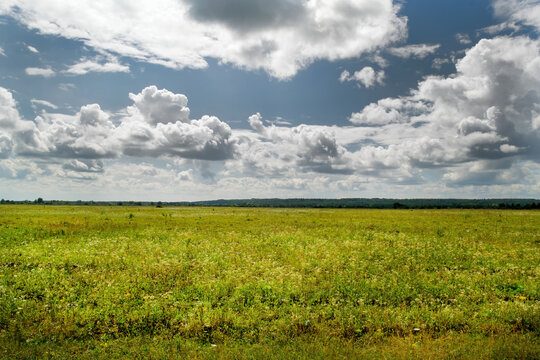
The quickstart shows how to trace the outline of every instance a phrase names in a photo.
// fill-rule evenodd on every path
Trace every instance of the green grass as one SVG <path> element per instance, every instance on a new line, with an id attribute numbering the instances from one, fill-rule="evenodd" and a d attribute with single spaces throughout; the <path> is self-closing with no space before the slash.
<path id="1" fill-rule="evenodd" d="M 0 206 L 0 357 L 7 358 L 285 358 L 419 358 L 468 358 L 473 359 L 540 358 L 540 280 L 540 211 L 453 210 L 331 210 L 307 209 L 185 208 L 50 206 Z"/>

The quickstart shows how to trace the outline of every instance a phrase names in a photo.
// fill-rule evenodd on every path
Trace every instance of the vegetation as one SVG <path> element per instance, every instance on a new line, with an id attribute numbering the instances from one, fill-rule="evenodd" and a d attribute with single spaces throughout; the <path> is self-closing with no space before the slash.
<path id="1" fill-rule="evenodd" d="M 125 201 L 117 202 L 73 201 L 51 200 L 45 201 L 40 197 L 32 202 L 28 200 L 24 201 L 17 201 L 1 199 L 0 204 L 30 204 L 65 205 L 120 206 L 155 206 L 159 208 L 166 206 L 171 207 L 186 206 L 207 207 L 259 207 L 290 208 L 361 208 L 384 209 L 390 208 L 399 209 L 540 209 L 540 200 L 532 199 L 515 199 L 511 198 L 503 199 L 401 199 L 367 198 L 319 199 L 306 199 L 300 198 L 294 199 L 246 199 L 218 200 L 187 202 L 155 202 Z"/>
<path id="2" fill-rule="evenodd" d="M 473 359 L 540 358 L 540 281 L 540 212 L 515 210 L 404 210 L 320 209 L 121 207 L 29 205 L 0 205 L 0 358 L 18 359 L 29 358 L 254 358 L 468 358 Z"/>

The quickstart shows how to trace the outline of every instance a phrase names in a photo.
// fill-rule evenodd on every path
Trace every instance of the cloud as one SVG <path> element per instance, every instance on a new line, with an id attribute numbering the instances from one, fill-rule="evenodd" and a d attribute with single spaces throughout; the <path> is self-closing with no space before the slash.
<path id="1" fill-rule="evenodd" d="M 444 64 L 448 64 L 451 63 L 450 59 L 444 58 L 436 58 L 433 60 L 432 67 L 438 70 L 440 70 Z"/>
<path id="2" fill-rule="evenodd" d="M 58 87 L 59 87 L 60 90 L 65 91 L 69 91 L 76 88 L 75 84 L 71 83 L 60 83 Z"/>
<path id="3" fill-rule="evenodd" d="M 118 62 L 117 58 L 112 58 L 104 62 L 99 58 L 91 60 L 85 58 L 81 58 L 80 62 L 72 65 L 66 70 L 64 72 L 68 74 L 75 75 L 82 75 L 86 74 L 90 72 L 100 72 L 104 73 L 115 72 L 122 72 L 127 73 L 131 70 L 128 65 L 124 65 Z"/>
<path id="4" fill-rule="evenodd" d="M 39 52 L 35 47 L 28 45 L 27 48 L 28 50 L 34 53 L 39 53 Z"/>
<path id="5" fill-rule="evenodd" d="M 361 84 L 362 85 L 367 88 L 368 88 L 376 84 L 380 85 L 384 84 L 384 80 L 385 74 L 383 70 L 376 72 L 371 66 L 367 66 L 358 71 L 356 71 L 351 75 L 346 69 L 342 72 L 339 78 L 340 82 L 351 81 L 357 81 L 359 88 Z"/>
<path id="6" fill-rule="evenodd" d="M 231 130 L 227 124 L 220 121 L 217 117 L 204 115 L 200 120 L 190 120 L 189 122 L 159 123 L 154 126 L 145 121 L 141 121 L 136 118 L 124 119 L 122 123 L 117 130 L 117 141 L 122 145 L 122 150 L 125 155 L 141 157 L 175 156 L 192 159 L 213 160 L 224 160 L 234 156 L 235 144 L 230 140 Z"/>
<path id="7" fill-rule="evenodd" d="M 187 169 L 189 170 L 181 171 L 177 174 L 177 180 L 180 181 L 192 182 L 193 180 L 193 170 L 191 169 Z"/>
<path id="8" fill-rule="evenodd" d="M 114 126 L 106 113 L 102 111 L 98 104 L 92 104 L 81 107 L 80 111 L 74 115 L 53 114 L 43 113 L 35 119 L 35 122 L 25 121 L 19 122 L 26 127 L 13 133 L 16 145 L 15 152 L 21 156 L 42 158 L 87 159 L 98 159 L 116 157 L 114 142 L 110 136 Z"/>
<path id="9" fill-rule="evenodd" d="M 287 25 L 293 25 L 307 15 L 307 9 L 303 5 L 301 1 L 289 0 L 280 0 L 274 1 L 271 5 L 265 0 L 231 0 L 226 2 L 213 0 L 186 0 L 186 3 L 190 5 L 189 14 L 198 21 L 212 23 L 219 23 L 243 33 Z"/>
<path id="10" fill-rule="evenodd" d="M 20 120 L 19 114 L 16 108 L 16 102 L 11 92 L 4 88 L 0 87 L 0 129 L 6 130 L 7 129 L 13 129 Z"/>
<path id="11" fill-rule="evenodd" d="M 75 114 L 42 113 L 33 122 L 21 119 L 11 92 L 0 87 L 0 155 L 2 164 L 15 159 L 31 159 L 40 164 L 46 163 L 54 174 L 79 181 L 106 178 L 112 181 L 108 170 L 114 168 L 117 174 L 130 168 L 125 161 L 146 161 L 150 158 L 161 158 L 155 163 L 175 163 L 167 171 L 148 165 L 136 167 L 145 174 L 139 179 L 125 179 L 123 183 L 136 182 L 140 188 L 163 182 L 168 184 L 182 181 L 183 186 L 191 186 L 194 180 L 215 186 L 233 186 L 236 190 L 248 185 L 301 192 L 327 188 L 337 192 L 349 189 L 375 189 L 370 183 L 385 183 L 403 187 L 421 184 L 433 194 L 443 194 L 436 190 L 488 186 L 513 186 L 524 194 L 525 185 L 538 178 L 537 171 L 540 158 L 540 40 L 524 36 L 502 36 L 483 40 L 463 52 L 464 56 L 456 62 L 456 72 L 448 76 L 430 76 L 423 78 L 409 94 L 399 97 L 381 99 L 351 114 L 349 127 L 304 125 L 291 127 L 265 120 L 259 112 L 248 118 L 251 129 L 233 129 L 213 115 L 192 119 L 186 96 L 152 86 L 128 95 L 133 104 L 113 116 L 96 104 L 85 105 Z M 355 77 L 346 73 L 344 79 Z"/>
<path id="12" fill-rule="evenodd" d="M 508 30 L 511 30 L 512 35 L 513 34 L 520 30 L 520 26 L 517 23 L 509 21 L 505 21 L 505 22 L 498 24 L 493 25 L 486 27 L 477 30 L 477 35 L 482 35 L 486 34 L 492 36 L 496 36 L 494 35 L 500 34 Z"/>
<path id="13" fill-rule="evenodd" d="M 400 47 L 389 48 L 388 51 L 391 55 L 402 58 L 415 58 L 422 59 L 430 55 L 435 53 L 440 46 L 439 44 L 432 45 L 424 44 L 411 44 L 413 45 L 408 45 Z"/>
<path id="14" fill-rule="evenodd" d="M 50 68 L 40 68 L 30 67 L 25 69 L 26 74 L 32 76 L 41 76 L 46 78 L 51 77 L 55 75 L 55 72 Z"/>
<path id="15" fill-rule="evenodd" d="M 252 128 L 258 133 L 258 137 L 244 137 L 237 140 L 240 156 L 239 163 L 232 165 L 249 173 L 282 174 L 289 172 L 289 169 L 297 169 L 303 172 L 334 173 L 349 173 L 353 170 L 349 166 L 348 152 L 336 139 L 335 135 L 327 129 L 306 125 L 301 125 L 296 127 L 274 126 L 264 126 L 260 112 L 249 117 L 249 122 Z"/>
<path id="16" fill-rule="evenodd" d="M 512 23 L 516 23 L 534 27 L 536 31 L 540 31 L 540 3 L 535 0 L 495 0 L 493 4 L 495 15 L 510 19 L 502 26 L 513 27 L 517 27 Z"/>
<path id="17" fill-rule="evenodd" d="M 45 3 L 32 0 L 8 0 L 0 10 L 0 14 L 9 15 L 28 27 L 41 33 L 79 40 L 96 51 L 128 57 L 177 69 L 188 67 L 197 69 L 207 67 L 207 58 L 214 58 L 224 63 L 248 70 L 262 70 L 279 79 L 287 79 L 317 60 L 324 59 L 330 61 L 357 57 L 384 47 L 406 36 L 406 18 L 398 16 L 399 5 L 394 5 L 391 0 L 280 0 L 271 2 L 259 0 L 237 0 L 226 2 L 219 0 L 166 0 L 151 4 L 146 1 L 138 0 L 130 2 L 82 1 L 75 3 L 65 0 L 52 0 Z"/>
<path id="18" fill-rule="evenodd" d="M 30 101 L 33 107 L 35 108 L 38 106 L 47 107 L 56 110 L 58 109 L 58 106 L 55 105 L 48 101 L 44 100 L 35 99 L 31 99 Z"/>
<path id="19" fill-rule="evenodd" d="M 506 185 L 522 183 L 528 183 L 527 171 L 522 167 L 517 164 L 513 163 L 507 159 L 496 161 L 476 161 L 452 170 L 447 173 L 443 176 L 443 180 L 448 186 L 457 187 L 472 185 L 478 186 L 483 185 Z"/>
<path id="20" fill-rule="evenodd" d="M 39 167 L 35 162 L 29 161 L 25 159 L 4 159 L 0 161 L 0 179 L 4 178 L 11 179 L 15 179 L 19 185 L 20 181 L 24 179 L 32 181 L 36 181 L 38 177 L 46 174 L 46 171 Z"/>
<path id="21" fill-rule="evenodd" d="M 463 45 L 468 45 L 472 43 L 472 42 L 469 35 L 468 34 L 464 34 L 458 33 L 455 37 L 458 42 Z"/>
<path id="22" fill-rule="evenodd" d="M 187 105 L 188 100 L 186 96 L 182 94 L 175 94 L 165 89 L 158 90 L 156 86 L 149 86 L 141 91 L 139 94 L 129 94 L 130 99 L 132 100 L 137 111 L 141 113 L 146 120 L 151 124 L 155 125 L 159 123 L 165 124 L 178 121 L 185 123 L 189 122 L 190 111 Z"/>
<path id="23" fill-rule="evenodd" d="M 78 162 L 69 162 L 69 170 L 75 170 L 75 164 L 85 164 L 91 168 L 90 161 L 104 159 L 117 158 L 123 155 L 139 157 L 175 157 L 206 160 L 223 160 L 233 157 L 235 153 L 235 143 L 231 138 L 231 128 L 225 123 L 220 121 L 217 117 L 205 115 L 199 119 L 189 119 L 189 110 L 186 106 L 187 98 L 181 94 L 175 94 L 164 89 L 160 90 L 153 85 L 144 89 L 138 94 L 129 94 L 135 104 L 124 111 L 126 115 L 120 119 L 118 126 L 112 122 L 108 113 L 103 111 L 98 104 L 92 104 L 81 107 L 80 111 L 73 115 L 42 112 L 33 122 L 21 119 L 15 107 L 15 102 L 9 90 L 0 88 L 0 108 L 3 110 L 0 115 L 2 158 L 14 152 L 17 156 L 46 159 L 72 159 Z M 33 100 L 34 104 L 46 104 L 41 100 Z"/>
<path id="24" fill-rule="evenodd" d="M 350 121 L 359 125 L 380 126 L 372 130 L 371 139 L 382 146 L 375 158 L 397 157 L 403 163 L 420 169 L 434 167 L 438 168 L 453 167 L 463 164 L 482 164 L 483 167 L 475 166 L 464 167 L 467 171 L 488 174 L 497 170 L 485 170 L 485 166 L 506 161 L 517 169 L 523 161 L 540 161 L 540 92 L 540 42 L 524 36 L 483 39 L 467 51 L 465 56 L 456 63 L 457 73 L 447 77 L 430 76 L 423 80 L 410 96 L 384 99 L 365 107 L 361 112 L 352 114 Z M 455 184 L 480 183 L 490 177 L 465 177 L 451 171 L 444 179 Z M 505 181 L 514 182 L 515 178 L 504 175 Z M 498 176 L 492 183 L 503 183 Z"/>
<path id="25" fill-rule="evenodd" d="M 5 52 L 1 46 L 0 49 L 0 56 L 6 56 Z"/>
<path id="26" fill-rule="evenodd" d="M 102 160 L 78 160 L 74 159 L 67 162 L 62 165 L 62 168 L 66 170 L 71 171 L 87 173 L 104 173 L 104 165 Z"/>
<path id="27" fill-rule="evenodd" d="M 390 124 L 394 123 L 409 122 L 411 118 L 420 114 L 428 110 L 429 108 L 425 102 L 406 99 L 408 98 L 387 98 L 379 100 L 377 103 L 368 104 L 361 112 L 353 113 L 349 119 L 352 123 L 357 124 L 371 126 L 377 126 Z"/>

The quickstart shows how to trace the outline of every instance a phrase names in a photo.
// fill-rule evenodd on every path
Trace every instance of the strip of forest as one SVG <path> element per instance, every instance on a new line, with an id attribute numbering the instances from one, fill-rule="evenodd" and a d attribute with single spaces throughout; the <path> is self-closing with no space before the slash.
<path id="1" fill-rule="evenodd" d="M 202 201 L 179 201 L 175 202 L 149 201 L 81 201 L 45 200 L 41 197 L 34 200 L 17 201 L 1 199 L 0 204 L 26 204 L 49 205 L 74 205 L 97 206 L 145 206 L 168 207 L 188 206 L 207 207 L 257 207 L 280 208 L 357 208 L 380 209 L 540 209 L 540 199 L 523 199 L 515 198 L 493 199 L 403 199 L 381 198 L 352 198 L 330 199 L 299 198 L 283 199 L 276 198 L 264 199 L 225 199 Z"/>

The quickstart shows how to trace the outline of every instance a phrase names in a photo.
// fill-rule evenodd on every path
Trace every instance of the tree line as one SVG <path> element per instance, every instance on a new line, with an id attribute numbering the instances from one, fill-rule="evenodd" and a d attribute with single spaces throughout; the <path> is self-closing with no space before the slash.
<path id="1" fill-rule="evenodd" d="M 358 198 L 324 199 L 301 198 L 283 199 L 276 198 L 268 199 L 244 199 L 200 201 L 187 202 L 135 201 L 81 201 L 45 200 L 41 197 L 32 201 L 28 200 L 20 201 L 1 199 L 0 204 L 20 204 L 53 205 L 118 206 L 148 206 L 163 207 L 186 206 L 221 207 L 264 207 L 287 208 L 363 208 L 386 209 L 540 209 L 540 200 L 536 199 L 434 199 L 402 199 L 380 198 Z"/>

